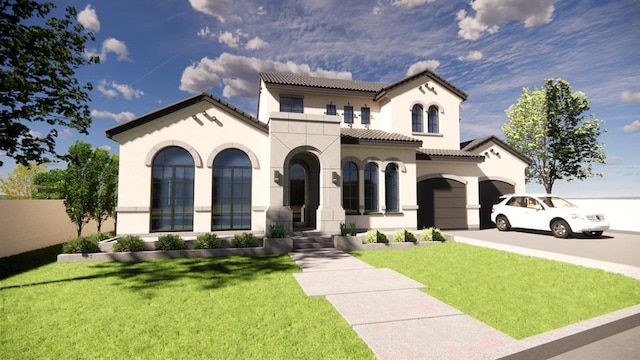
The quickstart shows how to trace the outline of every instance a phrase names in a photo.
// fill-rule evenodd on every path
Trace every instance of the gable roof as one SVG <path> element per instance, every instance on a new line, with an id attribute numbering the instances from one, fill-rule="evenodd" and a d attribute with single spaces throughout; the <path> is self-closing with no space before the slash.
<path id="1" fill-rule="evenodd" d="M 418 73 L 391 84 L 380 82 L 373 82 L 316 77 L 289 73 L 269 72 L 260 73 L 261 80 L 269 84 L 298 86 L 314 88 L 344 90 L 370 92 L 374 95 L 374 100 L 377 100 L 392 90 L 421 77 L 426 76 L 433 80 L 459 97 L 463 100 L 467 99 L 467 94 L 430 70 L 425 70 Z"/>
<path id="2" fill-rule="evenodd" d="M 341 128 L 341 143 L 346 144 L 356 144 L 371 143 L 373 142 L 378 143 L 383 142 L 407 145 L 411 145 L 415 147 L 420 147 L 423 141 L 412 137 L 396 133 L 392 133 L 380 130 L 366 129 Z"/>
<path id="3" fill-rule="evenodd" d="M 502 140 L 493 135 L 483 137 L 464 142 L 460 144 L 461 149 L 467 151 L 472 151 L 488 142 L 492 142 L 503 148 L 510 153 L 529 165 L 533 163 L 532 159 L 516 150 Z"/>
<path id="4" fill-rule="evenodd" d="M 151 112 L 129 121 L 110 128 L 105 131 L 108 138 L 112 139 L 116 135 L 174 112 L 198 103 L 204 101 L 217 106 L 264 132 L 268 132 L 268 125 L 261 122 L 251 115 L 224 101 L 208 93 L 201 93 Z"/>

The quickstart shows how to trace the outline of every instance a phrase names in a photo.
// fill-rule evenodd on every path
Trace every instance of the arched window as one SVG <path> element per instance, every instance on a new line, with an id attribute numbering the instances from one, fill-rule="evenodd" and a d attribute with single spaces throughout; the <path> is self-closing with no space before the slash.
<path id="1" fill-rule="evenodd" d="M 153 160 L 152 167 L 151 210 L 151 218 L 150 231 L 193 231 L 194 177 L 194 161 L 190 153 L 183 148 L 174 146 L 165 148 L 156 154 Z"/>
<path id="2" fill-rule="evenodd" d="M 374 163 L 368 163 L 364 169 L 364 180 L 365 202 L 365 212 L 377 212 L 379 208 L 378 203 L 378 166 Z"/>
<path id="3" fill-rule="evenodd" d="M 429 107 L 428 112 L 428 132 L 431 133 L 439 133 L 439 127 L 438 114 L 439 110 L 437 106 L 431 106 Z"/>
<path id="4" fill-rule="evenodd" d="M 386 166 L 385 173 L 385 206 L 387 212 L 398 212 L 399 210 L 398 172 L 397 164 L 391 163 Z"/>
<path id="5" fill-rule="evenodd" d="M 347 214 L 354 214 L 359 212 L 359 199 L 358 176 L 358 169 L 355 163 L 349 161 L 344 164 L 342 178 L 343 176 L 343 208 Z"/>
<path id="6" fill-rule="evenodd" d="M 232 230 L 251 229 L 251 194 L 252 176 L 251 163 L 248 157 L 243 151 L 236 149 L 227 149 L 218 154 L 213 163 L 212 220 L 212 230 Z"/>
<path id="7" fill-rule="evenodd" d="M 423 109 L 421 105 L 416 104 L 412 108 L 412 132 L 423 132 Z"/>

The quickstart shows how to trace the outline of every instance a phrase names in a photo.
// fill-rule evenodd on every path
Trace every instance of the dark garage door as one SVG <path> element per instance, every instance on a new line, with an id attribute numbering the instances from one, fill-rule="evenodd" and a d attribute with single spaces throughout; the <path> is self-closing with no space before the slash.
<path id="1" fill-rule="evenodd" d="M 434 227 L 442 229 L 467 229 L 466 204 L 466 189 L 464 184 L 454 180 L 443 178 L 433 178 L 424 180 L 419 182 L 417 187 L 418 219 L 418 229 L 429 227 Z"/>
<path id="2" fill-rule="evenodd" d="M 490 217 L 492 205 L 496 202 L 498 198 L 502 195 L 514 192 L 514 186 L 505 182 L 497 180 L 485 180 L 479 182 L 479 199 L 481 207 L 480 210 L 480 225 L 481 229 L 491 228 L 495 228 L 495 224 L 491 221 Z"/>

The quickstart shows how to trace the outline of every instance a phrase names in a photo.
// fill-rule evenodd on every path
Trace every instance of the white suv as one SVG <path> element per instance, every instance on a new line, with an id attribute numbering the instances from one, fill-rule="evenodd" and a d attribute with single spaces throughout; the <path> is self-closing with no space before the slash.
<path id="1" fill-rule="evenodd" d="M 602 213 L 591 212 L 581 208 L 560 197 L 548 194 L 512 194 L 502 196 L 497 204 L 492 207 L 491 220 L 496 224 L 497 230 L 506 231 L 512 228 L 518 228 L 551 231 L 556 238 L 567 238 L 573 233 L 582 233 L 590 237 L 600 237 L 604 231 L 609 229 L 609 223 Z"/>

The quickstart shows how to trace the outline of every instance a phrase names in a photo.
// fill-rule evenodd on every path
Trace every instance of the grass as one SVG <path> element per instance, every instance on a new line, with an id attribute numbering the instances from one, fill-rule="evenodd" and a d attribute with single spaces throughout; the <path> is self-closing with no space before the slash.
<path id="1" fill-rule="evenodd" d="M 0 322 L 0 345 L 3 359 L 109 358 L 154 359 L 158 358 L 255 359 L 363 359 L 375 357 L 325 298 L 307 298 L 291 274 L 300 270 L 287 255 L 252 258 L 242 257 L 167 260 L 130 263 L 93 263 L 49 264 L 8 278 L 0 282 L 1 315 Z"/>
<path id="2" fill-rule="evenodd" d="M 429 286 L 425 292 L 515 338 L 520 339 L 542 333 L 640 303 L 640 281 L 620 275 L 573 265 L 457 243 L 446 243 L 438 246 L 418 247 L 407 250 L 392 250 L 353 252 L 355 256 L 376 267 L 387 267 Z"/>

